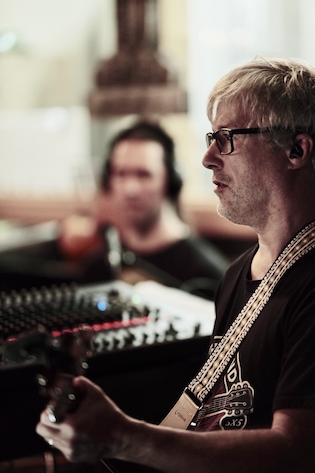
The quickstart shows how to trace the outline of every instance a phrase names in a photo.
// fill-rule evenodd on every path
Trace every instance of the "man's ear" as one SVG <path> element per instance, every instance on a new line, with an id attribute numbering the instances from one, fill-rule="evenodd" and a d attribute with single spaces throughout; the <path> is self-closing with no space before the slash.
<path id="1" fill-rule="evenodd" d="M 289 169 L 297 169 L 302 167 L 306 165 L 311 159 L 312 154 L 314 149 L 314 143 L 312 138 L 309 134 L 305 133 L 301 133 L 296 136 L 293 144 L 292 148 L 288 150 L 289 165 Z"/>

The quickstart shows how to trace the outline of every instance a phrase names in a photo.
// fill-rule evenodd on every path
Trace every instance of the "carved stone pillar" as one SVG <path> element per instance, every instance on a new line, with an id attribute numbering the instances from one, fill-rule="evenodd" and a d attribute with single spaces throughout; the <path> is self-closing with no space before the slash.
<path id="1" fill-rule="evenodd" d="M 157 53 L 157 0 L 117 0 L 118 52 L 113 57 L 100 63 L 95 77 L 95 87 L 92 91 L 89 98 L 89 104 L 92 115 L 101 117 L 127 114 L 168 113 L 185 112 L 187 108 L 187 102 L 186 93 L 180 89 L 174 76 L 161 61 Z"/>

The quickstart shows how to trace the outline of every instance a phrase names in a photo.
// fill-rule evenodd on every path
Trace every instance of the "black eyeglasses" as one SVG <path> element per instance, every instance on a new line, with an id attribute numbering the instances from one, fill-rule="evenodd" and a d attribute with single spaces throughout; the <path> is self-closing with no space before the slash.
<path id="1" fill-rule="evenodd" d="M 210 132 L 206 134 L 206 139 L 207 147 L 209 148 L 215 139 L 219 150 L 222 155 L 226 155 L 230 154 L 234 151 L 233 134 L 255 134 L 269 132 L 271 128 L 252 128 L 236 129 L 232 129 L 222 128 L 215 132 Z"/>

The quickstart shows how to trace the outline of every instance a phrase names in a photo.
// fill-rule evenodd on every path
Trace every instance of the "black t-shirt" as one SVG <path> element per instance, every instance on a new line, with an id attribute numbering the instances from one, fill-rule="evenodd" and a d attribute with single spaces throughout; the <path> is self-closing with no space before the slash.
<path id="1" fill-rule="evenodd" d="M 207 402 L 207 414 L 198 425 L 197 430 L 256 428 L 267 428 L 271 426 L 273 411 L 286 408 L 315 408 L 315 250 L 312 250 L 293 265 L 283 276 L 276 286 L 272 295 L 244 340 L 237 354 L 228 367 L 223 377 L 214 388 L 214 392 Z M 249 278 L 251 262 L 257 247 L 244 254 L 230 267 L 220 284 L 217 294 L 216 303 L 217 317 L 213 334 L 213 344 L 219 341 L 259 284 L 259 281 L 253 281 Z"/>
<path id="2" fill-rule="evenodd" d="M 168 275 L 176 281 L 180 284 L 196 278 L 206 278 L 218 281 L 222 276 L 227 268 L 228 264 L 227 260 L 216 246 L 200 237 L 194 236 L 190 236 L 159 250 L 149 253 L 137 253 L 135 256 L 135 264 L 143 265 L 143 267 L 151 269 L 153 273 L 155 267 L 157 273 Z"/>
<path id="3" fill-rule="evenodd" d="M 121 268 L 133 268 L 142 271 L 148 276 L 167 286 L 180 288 L 200 296 L 212 299 L 219 280 L 222 276 L 228 266 L 228 260 L 217 247 L 210 242 L 198 236 L 191 236 L 180 240 L 173 244 L 159 250 L 148 253 L 137 253 L 131 252 L 126 248 L 120 246 L 121 260 Z M 106 280 L 115 278 L 111 269 L 108 256 L 110 252 L 104 243 L 104 249 L 89 255 L 83 263 L 84 267 L 84 282 L 93 282 Z"/>

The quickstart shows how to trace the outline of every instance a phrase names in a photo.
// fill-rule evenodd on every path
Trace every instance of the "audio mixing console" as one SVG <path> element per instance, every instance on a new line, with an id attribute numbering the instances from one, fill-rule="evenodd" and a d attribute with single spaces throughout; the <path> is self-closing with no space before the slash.
<path id="1" fill-rule="evenodd" d="M 182 390 L 205 360 L 214 319 L 213 302 L 153 283 L 141 283 L 135 287 L 121 282 L 114 283 L 85 286 L 63 286 L 0 294 L 0 367 L 1 399 L 0 408 L 1 427 L 0 440 L 1 448 L 0 461 L 35 454 L 48 447 L 35 433 L 35 426 L 45 402 L 37 392 L 36 375 L 41 369 L 39 361 L 32 356 L 6 349 L 26 333 L 42 325 L 53 340 L 59 340 L 67 334 L 89 329 L 90 333 L 86 376 L 101 386 L 121 408 L 131 415 L 156 423 L 162 419 Z"/>

